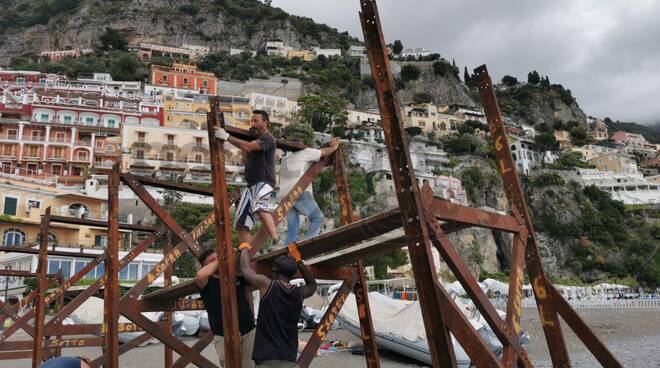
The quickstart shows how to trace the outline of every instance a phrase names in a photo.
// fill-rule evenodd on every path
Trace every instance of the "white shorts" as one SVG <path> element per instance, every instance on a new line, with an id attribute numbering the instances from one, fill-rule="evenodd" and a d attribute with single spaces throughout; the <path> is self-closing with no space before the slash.
<path id="1" fill-rule="evenodd" d="M 276 205 L 272 199 L 274 191 L 272 186 L 265 182 L 260 182 L 249 187 L 244 190 L 236 210 L 236 214 L 234 224 L 234 229 L 244 229 L 251 230 L 254 224 L 254 213 L 261 211 L 265 211 L 269 212 L 275 209 Z"/>

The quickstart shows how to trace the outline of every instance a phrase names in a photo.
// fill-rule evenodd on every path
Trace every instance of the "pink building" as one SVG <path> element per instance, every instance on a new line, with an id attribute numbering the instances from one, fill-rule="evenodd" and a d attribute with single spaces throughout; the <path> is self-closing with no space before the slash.
<path id="1" fill-rule="evenodd" d="M 626 132 L 622 131 L 616 131 L 612 137 L 612 139 L 616 144 L 637 146 L 642 147 L 648 144 L 647 140 L 645 139 L 643 135 L 639 134 Z"/>

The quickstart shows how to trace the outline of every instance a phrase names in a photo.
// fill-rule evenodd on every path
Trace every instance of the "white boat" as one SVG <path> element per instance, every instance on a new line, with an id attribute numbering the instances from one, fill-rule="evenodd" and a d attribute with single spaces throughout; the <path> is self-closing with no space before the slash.
<path id="1" fill-rule="evenodd" d="M 392 299 L 377 292 L 369 292 L 369 301 L 374 328 L 376 344 L 381 348 L 396 352 L 426 364 L 432 365 L 431 357 L 428 346 L 419 303 L 415 301 L 405 301 Z M 470 322 L 495 354 L 500 355 L 503 349 L 502 345 L 485 321 L 480 317 L 471 317 L 465 304 L 457 299 L 456 303 L 464 310 Z M 337 317 L 343 327 L 356 336 L 361 337 L 356 301 L 354 297 L 349 296 Z M 471 362 L 467 354 L 452 335 L 452 340 L 458 367 L 468 368 Z M 521 343 L 528 341 L 525 335 L 521 333 Z"/>

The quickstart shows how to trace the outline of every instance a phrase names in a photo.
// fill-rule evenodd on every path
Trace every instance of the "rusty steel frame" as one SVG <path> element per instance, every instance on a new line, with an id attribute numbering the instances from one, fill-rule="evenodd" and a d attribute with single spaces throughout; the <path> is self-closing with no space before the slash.
<path id="1" fill-rule="evenodd" d="M 406 235 L 309 266 L 314 276 L 344 281 L 298 360 L 299 367 L 307 367 L 352 289 L 356 298 L 367 367 L 380 367 L 369 303 L 362 258 L 407 245 L 412 264 L 434 367 L 456 366 L 450 331 L 477 367 L 532 366 L 519 340 L 523 274 L 527 266 L 554 366 L 567 367 L 570 363 L 559 322 L 560 315 L 604 367 L 621 367 L 619 363 L 548 280 L 543 270 L 534 232 L 506 138 L 492 83 L 484 65 L 474 71 L 479 79 L 479 89 L 494 143 L 498 168 L 505 184 L 505 191 L 512 206 L 512 216 L 495 214 L 438 200 L 427 185 L 420 189 L 412 167 L 375 0 L 361 0 L 360 16 L 383 124 L 387 147 L 400 209 L 359 220 L 354 214 L 341 150 L 311 166 L 290 192 L 278 205 L 273 217 L 277 225 L 323 168 L 334 160 L 342 226 L 325 234 L 298 244 L 303 259 L 311 258 L 344 248 L 403 226 Z M 20 305 L 35 304 L 20 317 L 0 304 L 0 310 L 15 322 L 0 334 L 0 360 L 32 358 L 32 366 L 38 366 L 44 358 L 58 355 L 62 347 L 104 346 L 104 353 L 93 361 L 92 366 L 118 367 L 120 355 L 154 336 L 163 343 L 166 367 L 183 367 L 191 363 L 200 367 L 217 367 L 199 354 L 213 339 L 213 332 L 207 332 L 191 348 L 172 335 L 172 312 L 178 310 L 198 310 L 204 307 L 201 299 L 179 299 L 195 291 L 193 282 L 169 287 L 173 263 L 187 250 L 198 256 L 202 249 L 196 240 L 215 223 L 218 236 L 219 271 L 222 277 L 220 292 L 223 297 L 223 325 L 228 333 L 225 339 L 227 367 L 237 367 L 240 361 L 235 287 L 236 265 L 230 241 L 229 205 L 224 169 L 224 144 L 214 138 L 214 127 L 224 126 L 218 100 L 213 98 L 208 119 L 213 189 L 206 189 L 120 173 L 116 164 L 109 174 L 109 218 L 107 222 L 51 216 L 49 207 L 41 222 L 41 240 L 39 250 L 26 248 L 15 251 L 39 255 L 37 289 L 21 300 Z M 506 319 L 501 319 L 446 234 L 472 226 L 513 233 L 511 274 Z M 504 347 L 501 361 L 493 354 L 437 279 L 431 246 L 436 248 Z M 47 234 L 50 221 L 109 227 L 109 246 L 105 253 L 98 255 L 48 250 Z M 146 190 L 145 185 L 214 196 L 214 210 L 188 234 Z M 118 290 L 118 272 L 167 232 L 163 258 L 120 299 Z M 117 223 L 119 182 L 125 183 L 164 224 L 157 228 Z M 94 259 L 68 280 L 47 294 L 46 260 L 47 254 L 85 257 Z M 63 326 L 62 320 L 103 287 L 104 291 L 104 324 Z M 106 273 L 45 322 L 45 308 L 102 262 L 106 262 Z M 120 260 L 118 254 L 120 228 L 152 233 Z M 281 249 L 253 258 L 253 266 L 259 273 L 269 273 L 272 260 L 287 251 Z M 263 227 L 253 238 L 251 256 L 255 256 L 269 238 Z M 117 333 L 128 330 L 145 332 L 120 348 Z M 166 289 L 142 296 L 147 287 L 163 273 Z M 153 322 L 141 315 L 141 311 L 164 311 L 168 317 L 162 322 Z M 6 341 L 20 327 L 34 337 L 31 341 Z M 227 126 L 228 133 L 243 139 L 255 139 L 247 131 Z M 278 139 L 278 147 L 295 151 L 306 147 Z M 100 334 L 104 337 L 62 338 L 62 335 Z M 120 315 L 126 316 L 132 323 L 117 323 Z M 181 240 L 172 247 L 171 233 Z M 180 356 L 173 362 L 173 351 Z M 17 271 L 13 276 L 28 276 Z M 4 246 L 0 251 L 14 251 Z M 33 317 L 34 329 L 28 323 Z M 57 336 L 47 340 L 43 336 Z"/>
<path id="2" fill-rule="evenodd" d="M 523 266 L 523 254 L 534 293 L 540 318 L 553 364 L 557 367 L 570 367 L 571 365 L 559 319 L 560 315 L 602 366 L 609 367 L 621 367 L 621 364 L 565 300 L 550 281 L 544 271 L 538 247 L 538 242 L 527 207 L 523 190 L 516 171 L 493 84 L 485 64 L 474 70 L 478 83 L 479 92 L 487 120 L 490 126 L 490 134 L 494 144 L 498 171 L 503 179 L 505 192 L 509 201 L 513 206 L 514 215 L 520 218 L 526 229 L 527 238 L 521 236 L 514 244 L 514 254 L 512 258 L 512 273 L 515 269 L 514 280 L 510 281 L 510 290 L 518 290 L 522 281 Z M 515 300 L 510 301 L 506 311 L 514 312 L 510 322 L 515 328 L 519 328 L 520 303 L 518 292 Z M 509 358 L 510 352 L 505 351 L 505 358 Z"/>

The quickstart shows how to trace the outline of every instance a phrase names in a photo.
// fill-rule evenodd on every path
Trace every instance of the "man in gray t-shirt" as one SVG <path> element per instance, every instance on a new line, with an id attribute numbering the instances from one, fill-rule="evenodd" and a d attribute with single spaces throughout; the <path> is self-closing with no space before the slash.
<path id="1" fill-rule="evenodd" d="M 254 215 L 256 213 L 265 227 L 273 242 L 277 243 L 278 238 L 275 225 L 270 211 L 275 207 L 272 199 L 275 182 L 275 155 L 276 143 L 274 137 L 268 132 L 269 117 L 267 112 L 254 109 L 250 123 L 250 132 L 254 134 L 259 138 L 248 142 L 229 135 L 224 129 L 220 128 L 215 131 L 216 138 L 226 141 L 239 148 L 243 152 L 245 161 L 245 175 L 247 187 L 243 192 L 235 213 L 234 226 L 238 233 L 240 243 L 251 243 L 251 230 L 255 222 Z"/>

